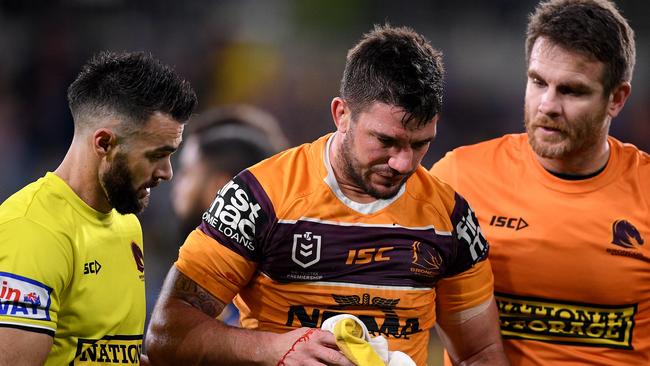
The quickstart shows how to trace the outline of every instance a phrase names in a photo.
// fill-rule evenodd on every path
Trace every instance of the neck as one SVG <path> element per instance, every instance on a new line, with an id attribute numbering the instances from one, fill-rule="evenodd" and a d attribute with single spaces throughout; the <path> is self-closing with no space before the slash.
<path id="1" fill-rule="evenodd" d="M 67 183 L 71 188 L 84 202 L 97 211 L 104 213 L 110 212 L 112 208 L 99 182 L 98 174 L 99 161 L 93 151 L 89 151 L 83 137 L 74 135 L 72 143 L 63 160 L 54 173 Z"/>
<path id="2" fill-rule="evenodd" d="M 608 162 L 610 154 L 610 146 L 606 139 L 601 143 L 586 151 L 579 152 L 569 156 L 564 156 L 560 158 L 545 158 L 535 154 L 536 158 L 545 169 L 551 172 L 564 175 L 585 176 L 595 173 L 602 169 Z"/>
<path id="3" fill-rule="evenodd" d="M 354 201 L 360 203 L 370 203 L 376 201 L 376 198 L 369 195 L 350 178 L 345 172 L 344 163 L 342 157 L 342 151 L 343 137 L 340 133 L 335 133 L 332 140 L 329 151 L 329 156 L 330 164 L 334 173 L 335 178 L 341 191 L 345 196 Z"/>

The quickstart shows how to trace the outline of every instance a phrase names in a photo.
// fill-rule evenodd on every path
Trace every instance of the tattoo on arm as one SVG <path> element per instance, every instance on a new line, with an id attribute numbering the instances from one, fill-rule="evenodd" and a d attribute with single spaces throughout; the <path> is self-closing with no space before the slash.
<path id="1" fill-rule="evenodd" d="M 183 300 L 211 317 L 215 317 L 219 315 L 225 306 L 225 304 L 213 296 L 201 287 L 195 282 L 180 272 L 177 272 L 177 276 L 173 284 L 172 292 L 172 296 Z"/>

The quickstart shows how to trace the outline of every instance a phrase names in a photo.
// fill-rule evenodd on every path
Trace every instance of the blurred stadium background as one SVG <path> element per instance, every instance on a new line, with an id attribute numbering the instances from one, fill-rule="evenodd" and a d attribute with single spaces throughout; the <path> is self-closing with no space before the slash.
<path id="1" fill-rule="evenodd" d="M 429 38 L 433 45 L 443 51 L 447 71 L 444 107 L 437 138 L 423 163 L 428 167 L 451 148 L 522 130 L 523 100 L 525 82 L 524 35 L 526 21 L 536 2 L 531 0 L 454 1 L 296 0 L 252 0 L 186 1 L 70 0 L 64 1 L 0 0 L 0 202 L 27 183 L 58 167 L 71 140 L 72 123 L 66 100 L 66 89 L 86 60 L 99 50 L 145 51 L 170 64 L 194 85 L 200 100 L 199 112 L 212 106 L 230 103 L 250 103 L 266 109 L 279 119 L 292 144 L 307 142 L 333 129 L 328 104 L 336 96 L 347 50 L 376 22 L 411 26 Z M 623 112 L 612 124 L 612 135 L 650 151 L 650 105 L 648 64 L 650 60 L 650 1 L 621 0 L 617 2 L 637 33 L 637 59 L 632 95 Z M 164 277 L 183 239 L 178 234 L 170 206 L 170 184 L 164 184 L 153 192 L 149 209 L 141 215 L 145 236 L 148 307 L 152 307 Z M 431 364 L 439 364 L 439 348 L 435 349 Z"/>

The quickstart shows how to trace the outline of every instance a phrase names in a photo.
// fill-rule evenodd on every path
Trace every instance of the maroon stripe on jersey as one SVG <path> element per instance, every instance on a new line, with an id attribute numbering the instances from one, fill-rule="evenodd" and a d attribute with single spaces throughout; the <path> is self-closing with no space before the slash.
<path id="1" fill-rule="evenodd" d="M 455 243 L 449 235 L 437 235 L 433 229 L 421 230 L 409 229 L 401 227 L 380 227 L 346 226 L 310 221 L 298 221 L 294 223 L 279 222 L 264 247 L 260 270 L 276 281 L 286 282 L 313 281 L 339 282 L 374 285 L 421 287 L 419 288 L 433 287 L 438 279 L 445 276 L 445 272 L 455 271 L 453 260 L 456 255 Z"/>

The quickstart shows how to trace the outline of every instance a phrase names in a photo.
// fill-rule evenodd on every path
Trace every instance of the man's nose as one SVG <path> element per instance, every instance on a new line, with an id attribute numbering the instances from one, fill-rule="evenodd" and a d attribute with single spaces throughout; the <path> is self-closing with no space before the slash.
<path id="1" fill-rule="evenodd" d="M 154 178 L 160 180 L 171 180 L 173 176 L 173 171 L 170 159 L 167 159 L 163 162 L 161 162 L 161 165 L 157 167 L 155 171 L 154 172 Z"/>
<path id="2" fill-rule="evenodd" d="M 388 163 L 389 167 L 401 174 L 407 174 L 413 170 L 413 158 L 414 160 L 413 151 L 411 148 L 402 148 L 397 151 L 389 158 Z"/>
<path id="3" fill-rule="evenodd" d="M 548 88 L 541 96 L 540 102 L 538 108 L 539 112 L 550 117 L 555 117 L 561 113 L 561 104 L 559 96 L 557 92 L 552 88 Z"/>

